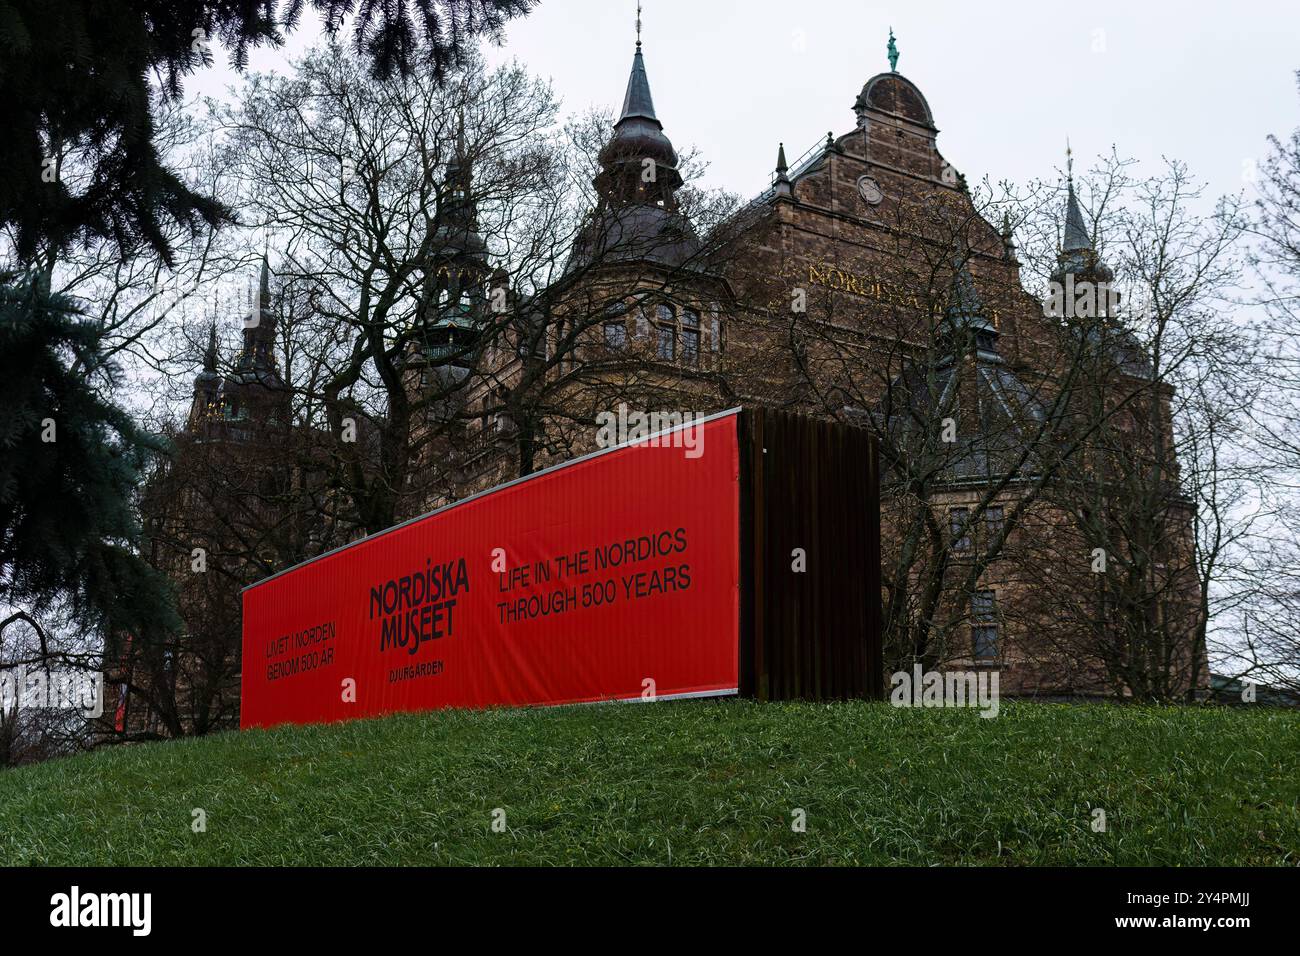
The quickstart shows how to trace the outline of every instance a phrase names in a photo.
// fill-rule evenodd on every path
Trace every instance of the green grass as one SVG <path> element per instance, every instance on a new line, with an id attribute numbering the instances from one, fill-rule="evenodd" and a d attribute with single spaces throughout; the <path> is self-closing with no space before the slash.
<path id="1" fill-rule="evenodd" d="M 311 728 L 281 729 L 107 750 L 0 773 L 0 862 L 8 864 L 132 865 L 193 864 L 893 864 L 1296 865 L 1300 860 L 1300 713 L 1260 708 L 1204 709 L 1005 704 L 997 719 L 980 719 L 974 711 L 894 709 L 883 704 L 764 704 L 715 701 L 418 715 Z M 206 810 L 207 832 L 191 832 L 192 808 Z M 1107 832 L 1092 832 L 1092 810 L 1105 809 Z M 491 830 L 493 809 L 506 810 L 506 833 Z M 806 810 L 807 832 L 792 832 L 791 813 Z"/>

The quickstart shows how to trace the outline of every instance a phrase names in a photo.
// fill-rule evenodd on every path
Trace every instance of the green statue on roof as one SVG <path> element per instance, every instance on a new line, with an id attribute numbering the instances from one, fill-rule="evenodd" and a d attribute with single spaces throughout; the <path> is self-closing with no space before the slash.
<path id="1" fill-rule="evenodd" d="M 891 72 L 897 72 L 897 63 L 899 56 L 899 52 L 895 40 L 894 34 L 891 26 L 890 30 L 887 51 L 891 68 Z"/>

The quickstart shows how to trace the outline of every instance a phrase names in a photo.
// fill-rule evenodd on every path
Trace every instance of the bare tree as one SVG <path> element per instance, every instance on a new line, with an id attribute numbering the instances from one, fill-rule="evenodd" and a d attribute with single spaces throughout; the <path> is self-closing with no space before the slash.
<path id="1" fill-rule="evenodd" d="M 297 328 L 286 327 L 292 365 L 286 369 L 299 422 L 336 436 L 331 472 L 352 505 L 357 526 L 371 533 L 393 525 L 413 503 L 437 493 L 449 480 L 434 449 L 456 420 L 450 412 L 466 389 L 465 367 L 476 359 L 482 334 L 458 336 L 429 319 L 449 294 L 463 297 L 464 306 L 481 305 L 489 288 L 488 246 L 521 277 L 556 259 L 550 244 L 564 179 L 550 137 L 557 106 L 549 89 L 515 66 L 488 72 L 475 60 L 442 87 L 422 76 L 376 81 L 361 62 L 330 46 L 309 54 L 289 77 L 254 77 L 223 117 L 229 136 L 229 160 L 243 182 L 248 214 L 275 239 L 278 272 L 291 276 L 313 306 Z"/>
<path id="2" fill-rule="evenodd" d="M 1096 290 L 1096 308 L 1066 315 L 1060 331 L 1077 344 L 1082 373 L 1070 390 L 1069 412 L 1057 436 L 1077 448 L 1045 495 L 1065 521 L 1053 534 L 1038 537 L 1037 564 L 1041 568 L 1058 656 L 1101 684 L 1145 700 L 1191 697 L 1206 685 L 1208 632 L 1241 598 L 1241 569 L 1252 518 L 1248 501 L 1256 475 L 1245 449 L 1247 413 L 1258 395 L 1258 380 L 1244 328 L 1233 312 L 1240 271 L 1239 241 L 1244 225 L 1237 200 L 1221 200 L 1209 215 L 1195 212 L 1203 194 L 1182 163 L 1170 160 L 1159 174 L 1131 179 L 1128 163 L 1111 156 L 1088 182 L 1093 208 L 1090 248 L 1104 248 L 1114 270 L 1097 257 L 1079 275 L 1078 292 Z"/>
<path id="3" fill-rule="evenodd" d="M 1270 137 L 1270 153 L 1260 170 L 1252 227 L 1252 265 L 1262 290 L 1262 316 L 1256 326 L 1256 353 L 1266 368 L 1266 387 L 1252 411 L 1258 458 L 1268 469 L 1268 480 L 1262 497 L 1271 518 L 1254 538 L 1251 573 L 1259 589 L 1240 610 L 1238 639 L 1223 648 L 1235 676 L 1300 691 L 1300 533 L 1300 365 L 1300 351 L 1295 347 L 1300 327 L 1300 132 L 1298 128 L 1286 138 Z"/>

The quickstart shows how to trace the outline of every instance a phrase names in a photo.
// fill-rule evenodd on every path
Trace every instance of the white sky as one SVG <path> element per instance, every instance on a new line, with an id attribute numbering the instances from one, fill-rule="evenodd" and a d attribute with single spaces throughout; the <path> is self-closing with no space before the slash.
<path id="1" fill-rule="evenodd" d="M 932 105 L 945 158 L 973 181 L 985 176 L 1023 181 L 1061 168 L 1067 135 L 1082 166 L 1114 144 L 1121 154 L 1156 164 L 1162 155 L 1183 159 L 1216 195 L 1245 188 L 1248 165 L 1265 154 L 1267 134 L 1285 135 L 1300 124 L 1295 72 L 1300 66 L 1300 4 L 1292 0 L 1238 0 L 1232 3 L 1161 0 L 1022 0 L 976 3 L 965 0 L 875 3 L 857 0 L 644 0 L 644 50 L 656 109 L 676 146 L 698 145 L 711 165 L 704 184 L 753 195 L 768 183 L 779 140 L 785 142 L 792 160 L 832 130 L 838 135 L 854 128 L 852 102 L 868 77 L 888 67 L 884 49 L 891 24 L 901 53 L 899 70 L 918 85 Z M 635 0 L 544 0 L 533 14 L 509 27 L 505 48 L 489 51 L 491 61 L 516 58 L 555 84 L 568 112 L 620 106 L 634 47 Z M 311 11 L 283 51 L 254 53 L 254 69 L 284 70 L 285 61 L 320 36 Z M 233 75 L 220 66 L 190 79 L 186 92 L 218 93 Z"/>

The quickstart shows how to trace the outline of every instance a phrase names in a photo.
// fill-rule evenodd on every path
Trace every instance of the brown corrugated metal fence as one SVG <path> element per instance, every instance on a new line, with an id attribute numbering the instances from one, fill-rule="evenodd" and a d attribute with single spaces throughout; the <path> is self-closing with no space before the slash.
<path id="1" fill-rule="evenodd" d="M 883 697 L 880 603 L 880 549 L 878 456 L 874 439 L 866 430 L 771 409 L 752 408 L 739 415 L 741 457 L 741 694 L 763 700 L 877 698 Z M 797 548 L 804 552 L 805 570 L 796 570 Z"/>

